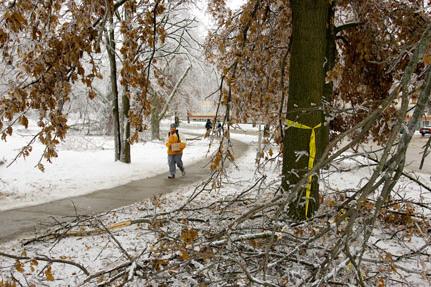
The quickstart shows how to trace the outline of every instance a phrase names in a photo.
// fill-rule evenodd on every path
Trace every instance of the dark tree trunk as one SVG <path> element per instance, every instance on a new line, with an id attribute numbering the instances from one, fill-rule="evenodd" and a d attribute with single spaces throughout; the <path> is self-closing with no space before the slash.
<path id="1" fill-rule="evenodd" d="M 316 161 L 319 156 L 321 148 L 321 128 L 317 126 L 322 123 L 323 117 L 321 106 L 324 89 L 325 70 L 324 66 L 327 46 L 327 35 L 326 28 L 328 24 L 329 4 L 328 0 L 291 0 L 293 28 L 292 33 L 292 46 L 289 70 L 289 90 L 287 108 L 287 119 L 299 124 L 295 127 L 287 127 L 284 139 L 283 158 L 283 173 L 282 186 L 284 190 L 288 191 L 307 175 L 309 163 L 312 128 L 318 127 L 314 129 L 316 136 Z M 312 176 L 309 198 L 307 196 L 307 186 L 302 186 L 294 201 L 289 206 L 289 216 L 298 219 L 302 219 L 312 216 L 317 209 L 319 202 L 318 185 L 317 176 Z"/>
<path id="2" fill-rule="evenodd" d="M 120 157 L 120 161 L 124 163 L 131 163 L 131 149 L 129 139 L 130 141 L 130 134 L 131 132 L 129 115 L 130 107 L 130 102 L 129 98 L 130 94 L 129 87 L 127 83 L 125 83 L 124 86 L 122 98 L 122 105 L 121 128 L 121 142 Z M 125 10 L 125 17 L 127 21 L 129 17 L 129 13 Z"/>
<path id="3" fill-rule="evenodd" d="M 329 9 L 328 24 L 328 28 L 326 33 L 327 41 L 326 55 L 325 74 L 325 78 L 328 71 L 332 70 L 335 66 L 336 54 L 335 30 L 334 21 L 335 5 L 336 4 L 332 3 Z M 329 122 L 325 119 L 329 117 L 329 110 L 331 106 L 333 91 L 333 85 L 332 81 L 328 83 L 325 83 L 324 87 L 323 98 L 323 118 L 322 122 L 325 123 L 322 127 L 321 132 L 321 146 L 320 153 L 328 146 L 329 142 L 330 129 Z"/>
<path id="4" fill-rule="evenodd" d="M 129 117 L 130 103 L 129 98 L 128 96 L 129 92 L 127 87 L 125 87 L 123 96 L 122 97 L 122 136 L 121 134 L 122 141 L 120 155 L 120 161 L 124 163 L 131 163 L 131 151 L 129 139 L 130 139 L 130 124 Z"/>
<path id="5" fill-rule="evenodd" d="M 151 124 L 152 140 L 160 140 L 160 119 L 161 121 L 160 114 L 161 110 L 160 103 L 160 99 L 155 92 L 152 97 L 151 118 Z"/>
<path id="6" fill-rule="evenodd" d="M 115 40 L 113 24 L 113 15 L 111 9 L 113 8 L 111 7 L 109 15 L 109 27 L 107 33 L 106 39 L 107 43 L 107 50 L 110 66 L 110 75 L 112 98 L 112 108 L 114 124 L 114 130 L 115 152 L 115 161 L 120 160 L 121 150 L 121 142 L 120 119 L 119 104 L 117 80 L 117 71 L 115 49 Z"/>

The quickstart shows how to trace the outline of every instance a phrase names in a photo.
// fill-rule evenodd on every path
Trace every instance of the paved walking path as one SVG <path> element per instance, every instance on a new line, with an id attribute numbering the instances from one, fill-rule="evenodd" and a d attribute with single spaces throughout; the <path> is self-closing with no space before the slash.
<path id="1" fill-rule="evenodd" d="M 175 180 L 167 179 L 168 172 L 149 178 L 133 181 L 124 185 L 108 189 L 99 190 L 85 195 L 58 200 L 34 206 L 4 211 L 0 212 L 0 242 L 5 242 L 27 234 L 32 233 L 44 226 L 40 223 L 47 223 L 53 217 L 75 216 L 75 207 L 78 214 L 82 215 L 96 214 L 145 200 L 156 195 L 165 194 L 176 190 L 181 187 L 195 183 L 204 179 L 209 175 L 209 171 L 206 165 L 209 159 L 204 159 L 194 164 L 185 167 L 187 173 L 185 177 L 178 176 Z M 235 154 L 237 159 L 245 153 L 248 148 L 247 144 L 237 141 L 233 141 Z"/>

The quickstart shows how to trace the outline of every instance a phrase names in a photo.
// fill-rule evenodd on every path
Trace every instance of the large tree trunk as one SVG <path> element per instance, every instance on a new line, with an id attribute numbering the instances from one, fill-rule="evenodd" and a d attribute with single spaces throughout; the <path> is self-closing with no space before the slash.
<path id="1" fill-rule="evenodd" d="M 329 4 L 328 0 L 291 0 L 293 28 L 292 33 L 292 46 L 289 71 L 289 89 L 287 109 L 287 119 L 292 121 L 290 127 L 287 125 L 284 141 L 283 156 L 283 171 L 282 188 L 287 191 L 298 183 L 308 172 L 313 160 L 312 147 L 316 147 L 315 160 L 318 160 L 321 148 L 320 125 L 323 119 L 321 105 L 324 89 L 325 70 L 324 65 L 326 53 L 326 28 L 328 24 Z M 294 218 L 303 219 L 312 216 L 318 207 L 319 200 L 317 176 L 307 177 L 307 185 L 302 186 L 294 201 L 289 206 L 289 215 Z M 315 134 L 315 145 L 312 141 L 313 130 Z"/>
<path id="2" fill-rule="evenodd" d="M 334 68 L 337 53 L 336 49 L 334 17 L 335 11 L 335 6 L 334 2 L 332 2 L 328 11 L 328 23 L 326 35 L 327 39 L 326 58 L 325 71 L 325 78 L 328 72 Z M 326 119 L 330 117 L 329 112 L 331 105 L 333 93 L 333 81 L 324 84 L 323 101 L 323 123 L 326 123 L 322 126 L 321 135 L 321 146 L 320 153 L 328 146 L 329 142 L 330 128 L 329 123 Z"/>
<path id="3" fill-rule="evenodd" d="M 114 29 L 112 8 L 111 6 L 109 16 L 109 26 L 106 37 L 107 46 L 107 50 L 110 66 L 110 75 L 112 98 L 112 108 L 114 124 L 114 131 L 115 153 L 115 161 L 120 160 L 121 150 L 121 142 L 120 119 L 119 106 L 118 99 L 117 72 L 115 49 L 115 44 Z"/>

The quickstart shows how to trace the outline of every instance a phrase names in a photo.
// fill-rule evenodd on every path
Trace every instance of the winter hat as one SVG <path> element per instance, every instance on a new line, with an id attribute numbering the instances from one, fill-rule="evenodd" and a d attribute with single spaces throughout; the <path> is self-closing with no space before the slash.
<path id="1" fill-rule="evenodd" d="M 173 122 L 170 126 L 170 128 L 176 128 L 176 124 L 174 123 Z"/>

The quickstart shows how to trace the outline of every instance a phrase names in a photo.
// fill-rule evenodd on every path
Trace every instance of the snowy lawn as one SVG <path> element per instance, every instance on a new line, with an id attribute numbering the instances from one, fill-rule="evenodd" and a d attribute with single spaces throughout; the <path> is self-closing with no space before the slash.
<path id="1" fill-rule="evenodd" d="M 46 170 L 42 172 L 36 167 L 44 148 L 38 141 L 33 146 L 33 150 L 30 156 L 24 159 L 20 158 L 8 168 L 7 165 L 13 160 L 20 150 L 31 138 L 35 130 L 18 129 L 12 138 L 8 138 L 8 142 L 0 141 L 0 161 L 4 162 L 0 167 L 0 210 L 4 210 L 31 205 L 68 197 L 76 196 L 102 189 L 109 188 L 127 183 L 131 181 L 141 179 L 163 173 L 168 171 L 166 147 L 163 141 L 138 142 L 131 147 L 132 164 L 125 164 L 114 161 L 114 143 L 112 137 L 94 136 L 85 136 L 72 133 L 68 134 L 65 142 L 59 145 L 58 149 L 59 157 L 54 159 L 52 164 L 42 161 Z M 207 155 L 208 147 L 208 140 L 196 140 L 188 142 L 183 155 L 183 161 L 186 166 L 198 161 Z M 187 136 L 183 134 L 182 141 L 186 140 Z"/>

